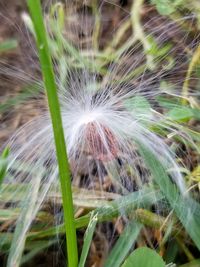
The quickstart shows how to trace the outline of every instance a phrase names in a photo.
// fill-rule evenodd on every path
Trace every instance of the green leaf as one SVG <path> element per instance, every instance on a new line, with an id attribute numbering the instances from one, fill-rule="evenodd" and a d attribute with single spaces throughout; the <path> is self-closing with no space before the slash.
<path id="1" fill-rule="evenodd" d="M 93 235 L 98 219 L 97 214 L 92 213 L 91 216 L 91 218 L 86 231 L 84 238 L 84 242 L 82 251 L 78 267 L 84 267 L 85 265 L 86 260 L 88 255 L 88 253 L 91 243 Z"/>
<path id="2" fill-rule="evenodd" d="M 157 58 L 162 58 L 160 57 L 166 56 L 167 52 L 168 54 L 169 52 L 172 47 L 173 46 L 169 43 L 166 44 L 162 46 L 159 46 L 156 40 L 153 35 L 149 35 L 146 37 L 150 46 L 149 49 L 146 50 L 146 53 L 153 56 Z"/>
<path id="3" fill-rule="evenodd" d="M 142 228 L 142 224 L 141 224 L 134 221 L 128 224 L 123 232 L 120 236 L 112 250 L 105 263 L 105 266 L 107 267 L 111 267 L 115 266 L 116 267 L 120 267 L 122 263 L 126 257 L 130 250 L 133 246 Z"/>
<path id="4" fill-rule="evenodd" d="M 158 11 L 161 15 L 169 15 L 176 11 L 177 7 L 186 0 L 151 0 L 152 4 L 155 4 Z"/>
<path id="5" fill-rule="evenodd" d="M 172 5 L 167 4 L 163 3 L 160 1 L 161 2 L 157 3 L 156 7 L 158 12 L 162 15 L 168 15 L 172 14 L 175 10 L 174 6 Z"/>
<path id="6" fill-rule="evenodd" d="M 134 114 L 138 114 L 136 113 L 143 114 L 149 114 L 151 107 L 150 103 L 149 103 L 145 97 L 140 96 L 137 96 L 130 98 L 124 101 L 124 105 L 130 112 L 134 112 Z"/>
<path id="7" fill-rule="evenodd" d="M 155 181 L 159 186 L 172 208 L 190 236 L 200 251 L 200 233 L 199 229 L 200 213 L 200 205 L 188 195 L 184 195 L 180 193 L 175 183 L 172 182 L 166 171 L 161 163 L 155 155 L 146 147 L 142 144 L 138 142 L 140 152 L 144 159 L 147 167 L 148 167 Z"/>
<path id="8" fill-rule="evenodd" d="M 154 251 L 146 247 L 142 247 L 135 250 L 127 259 L 122 266 L 123 267 L 165 267 L 165 264 L 162 258 Z"/>
<path id="9" fill-rule="evenodd" d="M 168 115 L 169 119 L 174 120 L 180 122 L 184 122 L 190 120 L 192 117 L 193 119 L 193 114 L 192 109 L 182 106 L 180 107 L 176 107 L 171 110 L 167 113 L 167 117 Z"/>
<path id="10" fill-rule="evenodd" d="M 148 49 L 147 48 L 145 52 L 150 55 L 157 56 L 159 52 L 158 53 L 159 49 L 158 51 L 158 45 L 155 39 L 152 35 L 148 35 L 146 38 L 149 44 L 149 48 Z"/>
<path id="11" fill-rule="evenodd" d="M 191 119 L 193 118 L 194 119 L 200 120 L 200 110 L 196 109 L 192 109 L 192 108 L 185 106 L 187 107 L 180 105 L 182 106 L 179 106 L 175 107 L 168 112 L 167 115 L 170 118 L 168 119 L 174 120 L 178 122 L 186 122 Z"/>
<path id="12" fill-rule="evenodd" d="M 180 106 L 181 105 L 180 102 L 177 101 L 177 99 L 170 97 L 166 96 L 166 94 L 162 95 L 160 95 L 156 97 L 156 99 L 161 107 L 169 109 L 173 108 L 177 106 Z M 169 90 L 174 90 L 174 89 L 171 84 L 167 83 L 164 81 L 163 81 L 160 86 L 161 91 L 162 90 L 166 90 L 166 88 L 169 88 Z"/>
<path id="13" fill-rule="evenodd" d="M 169 119 L 174 120 L 180 122 L 185 122 L 193 118 L 197 120 L 200 120 L 200 110 L 196 108 L 191 108 L 190 106 L 184 105 L 179 101 L 176 100 L 178 99 L 171 98 L 167 98 L 163 96 L 158 96 L 156 99 L 161 107 L 165 108 L 169 110 L 167 114 L 166 114 Z M 164 86 L 164 83 L 163 84 Z"/>

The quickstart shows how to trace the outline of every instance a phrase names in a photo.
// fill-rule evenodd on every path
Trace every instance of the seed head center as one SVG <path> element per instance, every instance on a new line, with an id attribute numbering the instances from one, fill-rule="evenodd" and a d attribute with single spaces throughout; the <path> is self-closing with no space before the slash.
<path id="1" fill-rule="evenodd" d="M 83 112 L 85 113 L 81 116 L 80 121 L 80 123 L 86 125 L 90 123 L 95 121 L 100 116 L 100 112 L 94 111 L 86 111 L 88 112 Z"/>

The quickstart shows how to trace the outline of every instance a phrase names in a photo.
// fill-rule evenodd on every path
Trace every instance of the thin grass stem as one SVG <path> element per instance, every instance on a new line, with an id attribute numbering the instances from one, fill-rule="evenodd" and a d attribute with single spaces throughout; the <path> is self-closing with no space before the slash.
<path id="1" fill-rule="evenodd" d="M 42 14 L 42 10 L 40 0 L 28 0 L 28 4 L 30 12 L 33 22 L 35 30 L 40 62 L 45 86 L 47 95 L 49 108 L 51 116 L 55 143 L 61 184 L 62 196 L 64 215 L 65 229 L 67 245 L 68 265 L 70 267 L 76 267 L 78 263 L 77 241 L 74 214 L 73 202 L 72 198 L 71 179 L 69 163 L 68 161 L 62 123 L 60 108 L 57 92 L 57 90 L 53 68 L 52 62 L 49 50 L 47 39 L 47 34 L 45 28 Z"/>

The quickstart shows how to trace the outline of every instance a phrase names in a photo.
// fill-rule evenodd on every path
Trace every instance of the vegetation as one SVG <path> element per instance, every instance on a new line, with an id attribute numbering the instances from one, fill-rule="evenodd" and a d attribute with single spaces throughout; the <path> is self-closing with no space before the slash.
<path id="1" fill-rule="evenodd" d="M 3 151 L 0 158 L 0 249 L 3 264 L 8 267 L 27 266 L 37 266 L 33 261 L 47 252 L 53 254 L 55 246 L 59 255 L 65 254 L 61 260 L 64 266 L 75 267 L 91 266 L 120 267 L 138 266 L 143 267 L 189 267 L 200 266 L 199 252 L 200 248 L 200 201 L 199 197 L 200 173 L 199 156 L 200 142 L 199 123 L 200 117 L 199 78 L 200 49 L 198 44 L 200 23 L 200 8 L 197 0 L 187 1 L 136 0 L 128 2 L 120 1 L 121 6 L 117 7 L 112 3 L 106 3 L 96 0 L 84 5 L 81 1 L 70 5 L 59 2 L 49 4 L 43 13 L 39 0 L 28 0 L 28 8 L 31 16 L 24 12 L 22 17 L 30 36 L 36 41 L 41 69 L 41 73 L 37 79 L 30 77 L 19 93 L 1 104 L 0 109 L 2 116 L 15 105 L 19 105 L 38 98 L 44 99 L 42 92 L 45 87 L 50 115 L 46 113 L 29 123 L 16 133 Z M 120 11 L 121 17 L 112 33 L 105 31 L 106 17 L 111 10 L 107 14 L 104 5 Z M 0 45 L 0 56 L 12 53 L 20 44 L 13 39 L 3 41 Z M 17 70 L 18 75 L 12 71 L 10 75 L 19 77 L 24 72 Z M 66 240 L 66 247 L 62 244 Z"/>

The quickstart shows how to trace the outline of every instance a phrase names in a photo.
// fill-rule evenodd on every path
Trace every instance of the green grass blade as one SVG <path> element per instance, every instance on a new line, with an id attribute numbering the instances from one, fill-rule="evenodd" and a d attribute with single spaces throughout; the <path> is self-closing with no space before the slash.
<path id="1" fill-rule="evenodd" d="M 116 200 L 108 202 L 103 208 L 98 208 L 93 211 L 93 214 L 96 214 L 99 223 L 100 222 L 109 221 L 116 217 L 120 216 L 122 213 L 126 214 L 130 212 L 134 213 L 134 210 L 139 207 L 143 207 L 155 204 L 158 201 L 162 200 L 163 198 L 162 194 L 158 191 L 153 190 L 149 188 L 145 188 L 137 192 L 134 192 L 126 196 L 121 197 Z M 65 228 L 63 224 L 62 225 L 58 225 L 50 228 L 46 230 L 40 230 L 32 232 L 33 233 L 28 233 L 26 240 L 26 250 L 28 245 L 32 242 L 36 242 L 36 240 L 44 240 L 48 239 L 52 237 L 57 237 L 58 234 L 65 234 Z M 13 239 L 13 233 L 0 233 L 1 246 L 1 250 L 7 250 L 10 244 Z M 91 213 L 88 214 L 75 220 L 76 226 L 77 229 L 85 227 L 90 223 Z M 6 210 L 1 216 L 5 217 L 6 216 L 15 215 L 14 211 L 10 214 Z M 16 218 L 9 217 L 11 220 Z M 46 219 L 46 215 L 45 216 Z"/>
<path id="2" fill-rule="evenodd" d="M 179 248 L 177 243 L 176 240 L 173 240 L 172 242 L 171 240 L 167 246 L 167 248 L 164 256 L 166 263 L 170 263 L 169 264 L 172 262 L 175 262 L 175 260 L 177 256 L 177 255 L 179 252 Z"/>
<path id="3" fill-rule="evenodd" d="M 13 39 L 8 39 L 10 40 L 7 40 L 3 42 L 0 43 L 0 53 L 6 52 L 13 49 L 17 48 L 18 44 L 17 40 Z"/>
<path id="4" fill-rule="evenodd" d="M 123 214 L 127 214 L 130 210 L 132 212 L 139 207 L 143 207 L 155 204 L 156 202 L 161 200 L 163 198 L 162 193 L 161 195 L 159 191 L 155 191 L 153 190 L 148 188 L 144 188 L 144 189 L 137 192 L 134 192 L 126 196 L 119 198 L 118 200 L 112 201 L 105 206 L 101 208 L 98 208 L 94 210 L 95 214 L 97 214 L 98 218 L 98 222 L 102 222 L 111 220 L 116 217 L 122 214 L 123 210 Z M 50 228 L 47 230 L 36 233 L 30 233 L 27 238 L 29 240 L 37 238 L 43 238 L 53 236 L 58 234 L 58 233 L 62 234 L 65 230 L 63 225 L 58 226 Z M 91 212 L 86 215 L 76 219 L 75 221 L 76 227 L 77 229 L 88 226 L 89 221 L 91 216 Z"/>
<path id="5" fill-rule="evenodd" d="M 8 147 L 6 147 L 2 153 L 1 157 L 0 158 L 0 188 L 1 186 L 1 185 L 3 181 L 3 180 L 5 177 L 7 169 L 7 164 L 8 164 L 7 160 L 8 154 L 9 156 L 10 151 Z"/>
<path id="6" fill-rule="evenodd" d="M 91 219 L 88 225 L 84 238 L 84 242 L 82 251 L 78 267 L 84 267 L 85 265 L 88 254 L 92 239 L 97 222 L 98 218 L 97 219 L 97 214 L 94 215 L 92 212 L 91 217 Z"/>
<path id="7" fill-rule="evenodd" d="M 170 179 L 168 175 L 162 165 L 158 159 L 148 148 L 143 145 L 139 144 L 139 148 L 147 166 L 151 172 L 151 174 L 170 204 L 172 209 L 174 210 L 177 216 L 196 245 L 200 251 L 200 232 L 199 228 L 200 216 L 200 205 L 196 202 L 190 197 L 181 195 L 177 187 Z"/>
<path id="8" fill-rule="evenodd" d="M 123 262 L 125 259 L 136 240 L 142 228 L 142 224 L 141 224 L 134 221 L 128 224 L 121 235 L 120 236 L 112 250 L 105 263 L 105 266 L 107 267 L 111 267 L 115 266 L 116 267 L 120 267 Z"/>
<path id="9" fill-rule="evenodd" d="M 20 214 L 15 228 L 14 235 L 12 240 L 8 258 L 6 267 L 14 267 L 12 266 L 18 267 L 20 264 L 25 244 L 26 238 L 26 233 L 32 221 L 32 217 L 37 204 L 38 194 L 41 180 L 42 176 L 38 175 L 35 180 L 33 185 L 28 188 L 27 193 L 25 198 L 21 203 L 22 206 Z"/>
<path id="10" fill-rule="evenodd" d="M 77 246 L 76 231 L 74 219 L 74 213 L 72 196 L 71 183 L 70 167 L 69 166 L 67 155 L 65 142 L 60 109 L 54 73 L 47 40 L 47 36 L 43 20 L 41 5 L 40 0 L 28 0 L 28 4 L 34 26 L 36 35 L 38 49 L 42 72 L 47 94 L 49 108 L 51 116 L 54 134 L 55 143 L 58 163 L 59 170 L 63 204 L 64 216 L 65 227 L 67 244 L 67 253 L 68 257 L 69 267 L 76 267 L 78 264 L 78 253 Z"/>

